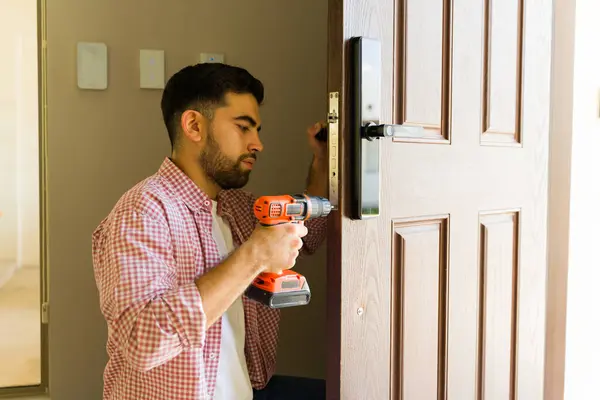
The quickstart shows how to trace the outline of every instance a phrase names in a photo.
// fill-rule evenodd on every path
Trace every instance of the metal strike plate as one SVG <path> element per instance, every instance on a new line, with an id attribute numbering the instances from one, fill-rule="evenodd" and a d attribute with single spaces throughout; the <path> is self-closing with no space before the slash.
<path id="1" fill-rule="evenodd" d="M 339 92 L 331 92 L 329 95 L 328 130 L 328 138 L 329 170 L 329 200 L 333 210 L 338 209 L 339 195 L 338 188 L 339 190 L 339 119 Z"/>

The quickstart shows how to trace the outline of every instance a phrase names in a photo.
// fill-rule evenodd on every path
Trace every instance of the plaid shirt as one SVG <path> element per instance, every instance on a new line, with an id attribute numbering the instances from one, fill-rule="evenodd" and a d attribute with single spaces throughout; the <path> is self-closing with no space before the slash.
<path id="1" fill-rule="evenodd" d="M 167 157 L 157 173 L 139 183 L 127 192 L 93 233 L 93 260 L 95 277 L 100 297 L 100 306 L 108 326 L 107 349 L 109 360 L 104 372 L 104 400 L 160 400 L 212 399 L 219 365 L 221 337 L 221 318 L 207 330 L 201 294 L 195 284 L 195 279 L 221 262 L 218 248 L 212 237 L 211 200 Z M 251 383 L 255 389 L 263 388 L 274 373 L 280 313 L 243 296 L 245 319 L 245 354 Z M 252 210 L 254 198 L 243 190 L 221 191 L 217 198 L 218 212 L 229 222 L 236 247 L 249 238 L 257 222 Z M 304 239 L 303 252 L 312 253 L 325 238 L 326 217 L 306 222 L 309 233 Z"/>

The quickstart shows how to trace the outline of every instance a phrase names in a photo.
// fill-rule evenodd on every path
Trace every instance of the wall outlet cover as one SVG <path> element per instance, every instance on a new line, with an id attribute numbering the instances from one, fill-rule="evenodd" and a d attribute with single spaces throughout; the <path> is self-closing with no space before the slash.
<path id="1" fill-rule="evenodd" d="M 200 56 L 200 62 L 203 63 L 224 63 L 224 54 L 220 53 L 201 53 Z"/>
<path id="2" fill-rule="evenodd" d="M 77 81 L 79 89 L 100 90 L 105 90 L 108 86 L 108 64 L 107 47 L 105 43 L 77 42 Z"/>
<path id="3" fill-rule="evenodd" d="M 140 57 L 139 61 L 140 73 L 140 88 L 153 89 L 163 89 L 165 85 L 165 65 L 164 50 L 140 50 Z"/>

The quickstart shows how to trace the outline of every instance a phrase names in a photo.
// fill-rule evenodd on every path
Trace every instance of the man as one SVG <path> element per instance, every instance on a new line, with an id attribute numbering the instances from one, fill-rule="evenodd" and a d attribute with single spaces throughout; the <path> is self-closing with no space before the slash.
<path id="1" fill-rule="evenodd" d="M 276 272 L 294 266 L 300 250 L 312 253 L 325 238 L 326 218 L 266 228 L 258 225 L 252 211 L 254 197 L 242 190 L 263 147 L 259 137 L 261 126 L 259 107 L 263 100 L 263 84 L 243 69 L 222 64 L 199 64 L 182 69 L 167 82 L 161 103 L 164 120 L 172 146 L 171 157 L 165 158 L 157 173 L 134 186 L 119 201 L 93 234 L 93 256 L 95 277 L 99 291 L 101 310 L 107 321 L 109 333 L 107 348 L 109 360 L 104 373 L 104 399 L 125 400 L 248 399 L 265 394 L 272 389 L 268 384 L 274 372 L 280 313 L 245 297 L 243 293 L 260 272 Z M 327 196 L 326 146 L 314 138 L 321 127 L 320 123 L 308 129 L 308 139 L 314 153 L 306 189 L 310 195 Z"/>

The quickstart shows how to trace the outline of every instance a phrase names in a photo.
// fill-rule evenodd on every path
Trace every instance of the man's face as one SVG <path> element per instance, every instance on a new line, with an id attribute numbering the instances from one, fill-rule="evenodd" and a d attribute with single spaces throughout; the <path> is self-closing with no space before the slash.
<path id="1" fill-rule="evenodd" d="M 207 175 L 211 179 L 223 189 L 241 188 L 247 184 L 250 173 L 256 160 L 256 154 L 264 149 L 258 135 L 261 127 L 259 112 L 259 106 L 255 98 L 249 94 L 228 94 L 225 99 L 227 105 L 215 109 L 213 118 L 208 127 L 206 141 L 199 157 L 199 163 Z"/>

